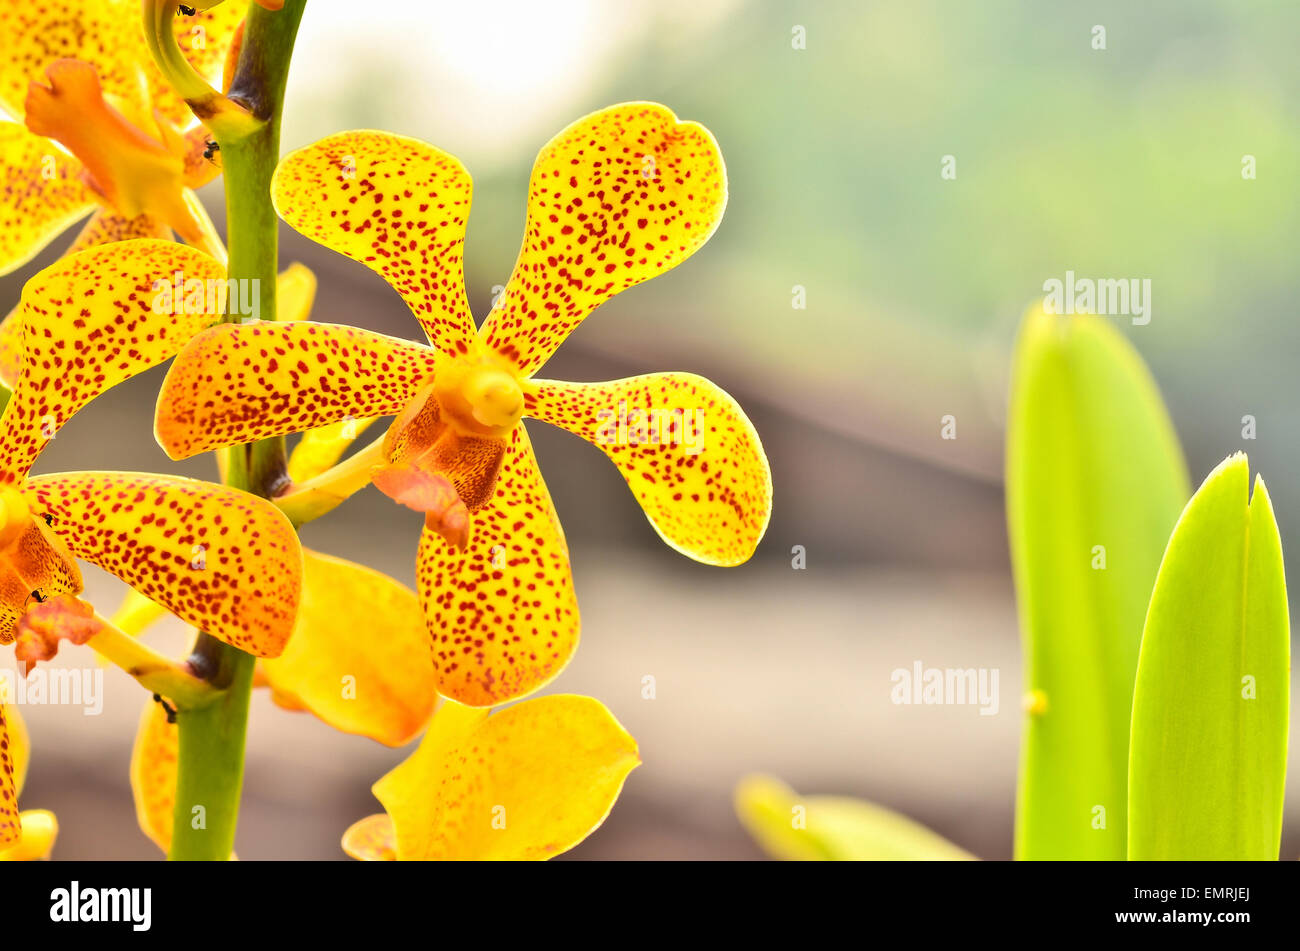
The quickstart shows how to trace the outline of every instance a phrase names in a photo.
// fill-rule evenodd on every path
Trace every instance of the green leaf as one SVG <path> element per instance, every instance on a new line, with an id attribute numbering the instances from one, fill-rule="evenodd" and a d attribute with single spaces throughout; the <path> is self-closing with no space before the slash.
<path id="1" fill-rule="evenodd" d="M 1129 789 L 1128 854 L 1131 859 L 1278 859 L 1287 755 L 1289 703 L 1289 624 L 1281 544 L 1268 492 L 1259 477 L 1250 497 L 1248 459 L 1238 452 L 1212 471 L 1185 509 L 1174 530 L 1160 568 L 1143 635 L 1133 707 Z"/>
<path id="2" fill-rule="evenodd" d="M 1009 412 L 1006 484 L 1009 532 L 1026 663 L 1026 716 L 1017 800 L 1015 855 L 1021 859 L 1124 859 L 1131 701 L 1143 621 L 1164 546 L 1190 490 L 1177 438 L 1150 373 L 1132 346 L 1105 317 L 1047 315 L 1039 306 L 1026 315 L 1018 339 Z"/>
<path id="3" fill-rule="evenodd" d="M 749 776 L 738 785 L 735 796 L 737 814 L 756 841 L 774 858 L 797 861 L 816 860 L 850 861 L 867 860 L 969 860 L 975 857 L 927 828 L 895 812 L 864 801 L 843 797 L 818 796 L 802 797 L 777 780 L 766 776 Z"/>

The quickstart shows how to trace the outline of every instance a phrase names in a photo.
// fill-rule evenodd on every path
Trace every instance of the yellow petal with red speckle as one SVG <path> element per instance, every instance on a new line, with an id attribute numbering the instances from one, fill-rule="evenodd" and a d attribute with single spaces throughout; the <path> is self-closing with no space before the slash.
<path id="1" fill-rule="evenodd" d="M 183 176 L 186 188 L 197 189 L 211 181 L 221 172 L 222 167 L 219 150 L 209 151 L 215 141 L 206 127 L 199 126 L 185 133 L 184 171 Z"/>
<path id="2" fill-rule="evenodd" d="M 77 410 L 111 387 L 167 359 L 189 341 L 198 330 L 221 318 L 226 283 L 224 268 L 205 253 L 171 242 L 155 240 L 136 240 L 100 246 L 60 260 L 33 277 L 25 286 L 22 298 L 25 358 L 14 393 L 0 420 L 0 482 L 22 479 L 48 441 Z M 178 301 L 171 291 L 177 273 L 198 294 Z"/>
<path id="3" fill-rule="evenodd" d="M 282 158 L 272 183 L 272 197 L 279 215 L 304 236 L 362 263 L 380 275 L 399 293 L 422 325 L 435 349 L 452 356 L 466 353 L 475 333 L 466 297 L 463 274 L 463 245 L 472 192 L 472 179 L 457 159 L 423 142 L 385 132 L 354 131 L 335 134 Z"/>
<path id="4" fill-rule="evenodd" d="M 139 826 L 143 832 L 165 852 L 169 851 L 172 837 L 179 741 L 178 726 L 168 722 L 166 711 L 161 704 L 151 699 L 146 704 L 141 716 L 130 763 L 130 779 Z"/>
<path id="5" fill-rule="evenodd" d="M 75 555 L 110 572 L 189 623 L 238 648 L 258 656 L 279 656 L 292 631 L 301 594 L 302 558 L 296 535 L 286 517 L 271 503 L 241 491 L 196 480 L 137 473 L 81 472 L 33 477 L 21 489 L 34 512 L 53 515 L 52 529 Z"/>
<path id="6" fill-rule="evenodd" d="M 16 707 L 8 703 L 0 703 L 0 850 L 12 846 L 21 839 L 21 825 L 16 801 L 26 773 L 28 754 L 27 734 Z"/>
<path id="7" fill-rule="evenodd" d="M 535 381 L 526 394 L 526 414 L 573 432 L 602 449 L 618 467 L 657 532 L 675 550 L 710 565 L 731 566 L 743 563 L 752 555 L 767 526 L 773 501 L 770 469 L 756 431 L 736 401 L 710 381 L 695 375 L 670 371 L 597 384 Z"/>
<path id="8" fill-rule="evenodd" d="M 170 241 L 172 233 L 170 227 L 148 214 L 127 218 L 107 208 L 97 208 L 91 216 L 66 252 L 66 256 L 100 245 L 138 238 L 152 238 Z M 22 325 L 20 316 L 22 308 L 20 303 L 15 305 L 0 325 L 0 382 L 12 389 L 17 378 L 23 355 Z"/>
<path id="9" fill-rule="evenodd" d="M 280 657 L 262 662 L 262 668 L 279 704 L 308 709 L 336 730 L 363 735 L 390 746 L 402 746 L 418 736 L 433 712 L 436 691 L 426 628 L 416 593 L 385 575 L 356 563 L 304 550 L 304 593 L 293 636 Z"/>
<path id="10" fill-rule="evenodd" d="M 15 861 L 32 861 L 48 859 L 56 841 L 58 833 L 58 824 L 54 813 L 47 810 L 25 810 L 20 814 L 21 832 L 21 841 L 11 848 L 0 850 L 0 862 Z"/>
<path id="11" fill-rule="evenodd" d="M 108 209 L 100 208 L 92 215 L 65 254 L 67 256 L 95 247 L 135 239 L 151 239 L 170 242 L 172 237 L 171 229 L 167 224 L 148 214 L 140 215 L 134 218 L 128 218 Z"/>
<path id="12" fill-rule="evenodd" d="M 41 0 L 37 2 L 7 2 L 0 6 L 0 49 L 5 50 L 0 66 L 0 107 L 20 121 L 29 82 L 40 78 L 48 65 L 62 58 L 78 59 L 95 66 L 107 92 L 122 100 L 135 112 L 143 111 L 148 97 L 143 65 L 150 60 L 143 33 L 139 0 L 98 0 L 92 4 L 81 0 Z"/>
<path id="13" fill-rule="evenodd" d="M 198 335 L 178 356 L 169 369 L 158 398 L 155 435 L 172 459 L 182 459 L 207 450 L 303 431 L 345 419 L 396 414 L 413 396 L 434 370 L 435 353 L 427 347 L 353 327 L 310 322 L 256 322 L 215 326 Z"/>
<path id="14" fill-rule="evenodd" d="M 346 830 L 341 841 L 344 852 L 352 858 L 363 861 L 392 861 L 396 859 L 396 833 L 391 818 L 385 814 L 375 814 L 359 820 Z"/>
<path id="15" fill-rule="evenodd" d="M 448 701 L 440 709 L 416 752 L 372 787 L 394 824 L 399 860 L 455 859 L 543 860 L 568 850 L 590 835 L 607 817 L 629 774 L 640 762 L 637 744 L 602 703 L 584 696 L 552 695 L 516 704 L 492 715 Z"/>
<path id="16" fill-rule="evenodd" d="M 0 122 L 0 275 L 7 274 L 27 263 L 64 231 L 99 205 L 99 199 L 80 177 L 81 164 L 48 139 L 33 134 L 16 123 Z"/>
<path id="17" fill-rule="evenodd" d="M 0 6 L 0 48 L 5 51 L 0 63 L 0 106 L 16 118 L 22 118 L 22 106 L 29 81 L 39 78 L 50 63 L 61 58 L 76 58 L 96 66 L 106 91 L 129 107 L 134 114 L 148 114 L 150 106 L 158 108 L 174 123 L 187 126 L 197 121 L 154 64 L 145 41 L 139 0 L 40 0 L 36 2 L 6 2 Z M 173 29 L 183 55 L 208 82 L 215 84 L 220 80 L 225 54 L 237 25 L 242 21 L 246 4 L 228 1 L 191 17 L 176 17 Z"/>
<path id="18" fill-rule="evenodd" d="M 613 106 L 578 120 L 553 138 L 538 154 L 531 177 L 526 232 L 515 268 L 502 296 L 484 323 L 480 335 L 488 347 L 515 363 L 524 377 L 540 368 L 570 332 L 602 302 L 681 263 L 707 241 L 721 220 L 727 199 L 726 169 L 714 138 L 706 128 L 694 122 L 679 122 L 671 110 L 656 103 L 634 102 Z"/>
<path id="19" fill-rule="evenodd" d="M 553 679 L 571 659 L 579 639 L 579 609 L 573 590 L 568 551 L 559 522 L 523 425 L 515 427 L 491 498 L 471 514 L 468 547 L 461 551 L 432 530 L 422 532 L 417 562 L 417 585 L 432 640 L 439 693 L 475 707 L 492 706 L 529 694 Z"/>

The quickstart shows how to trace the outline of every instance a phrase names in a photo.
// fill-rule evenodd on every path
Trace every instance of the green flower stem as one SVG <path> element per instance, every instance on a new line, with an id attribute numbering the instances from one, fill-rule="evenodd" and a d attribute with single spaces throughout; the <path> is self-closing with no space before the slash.
<path id="1" fill-rule="evenodd" d="M 250 124 L 210 123 L 221 150 L 227 205 L 228 277 L 238 282 L 239 294 L 230 293 L 226 321 L 238 323 L 256 293 L 261 319 L 274 320 L 277 261 L 277 219 L 270 200 L 270 181 L 278 161 L 281 107 L 292 49 L 306 0 L 287 0 L 279 12 L 250 3 L 238 67 L 227 97 L 256 120 Z M 200 634 L 189 662 L 200 675 L 222 690 L 220 698 L 201 709 L 185 711 L 179 716 L 178 778 L 170 860 L 226 860 L 232 855 L 242 787 L 246 730 L 255 658 L 206 634 Z M 267 498 L 286 482 L 284 440 L 276 437 L 229 451 L 224 481 L 230 485 Z"/>

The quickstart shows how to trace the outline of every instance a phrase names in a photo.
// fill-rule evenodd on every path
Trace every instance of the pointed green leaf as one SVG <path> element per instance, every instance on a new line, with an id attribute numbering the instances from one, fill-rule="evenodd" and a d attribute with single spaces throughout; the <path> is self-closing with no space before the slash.
<path id="1" fill-rule="evenodd" d="M 801 797 L 776 779 L 764 776 L 749 776 L 738 785 L 735 796 L 737 814 L 756 841 L 774 858 L 797 861 L 818 860 L 848 861 L 885 860 L 969 860 L 975 857 L 927 828 L 895 812 L 865 801 L 842 797 L 819 796 Z"/>
<path id="2" fill-rule="evenodd" d="M 1015 854 L 1020 859 L 1121 859 L 1125 856 L 1126 786 L 1131 699 L 1144 616 L 1167 538 L 1190 491 L 1176 435 L 1151 376 L 1136 351 L 1105 317 L 1048 315 L 1036 307 L 1025 318 L 1018 338 L 1009 411 L 1006 484 L 1009 532 L 1026 665 L 1026 716 L 1018 791 Z"/>
<path id="3" fill-rule="evenodd" d="M 1289 625 L 1281 544 L 1268 492 L 1259 477 L 1250 498 L 1248 459 L 1238 452 L 1219 465 L 1207 478 L 1179 518 L 1161 565 L 1144 630 L 1133 705 L 1129 792 L 1129 857 L 1133 859 L 1278 859 L 1287 753 L 1289 702 Z"/>

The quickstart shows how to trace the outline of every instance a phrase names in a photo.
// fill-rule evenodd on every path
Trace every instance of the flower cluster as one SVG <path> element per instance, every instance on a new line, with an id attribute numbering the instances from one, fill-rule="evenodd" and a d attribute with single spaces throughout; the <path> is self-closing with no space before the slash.
<path id="1" fill-rule="evenodd" d="M 134 0 L 99 4 L 5 0 L 0 6 L 0 104 L 18 120 L 0 127 L 0 273 L 22 266 L 73 220 L 93 215 L 66 255 L 27 282 L 20 304 L 0 328 L 0 377 L 13 388 L 0 424 L 0 637 L 28 664 L 51 657 L 63 640 L 96 648 L 162 698 L 146 701 L 130 769 L 141 828 L 166 851 L 172 843 L 182 767 L 179 735 L 221 687 L 198 665 L 155 655 L 136 638 L 151 621 L 171 613 L 218 641 L 258 658 L 252 683 L 269 688 L 277 704 L 396 748 L 424 734 L 415 752 L 373 786 L 383 810 L 346 831 L 343 849 L 357 858 L 545 858 L 572 847 L 602 822 L 639 759 L 637 745 L 605 706 L 592 698 L 554 694 L 523 700 L 558 677 L 577 649 L 580 625 L 566 541 L 522 421 L 527 417 L 564 428 L 599 447 L 619 469 L 658 534 L 675 550 L 709 565 L 738 565 L 753 555 L 771 513 L 771 477 L 757 434 L 737 402 L 705 378 L 673 371 L 598 383 L 553 382 L 537 375 L 564 339 L 602 302 L 681 263 L 709 240 L 727 203 L 726 170 L 712 134 L 655 103 L 620 103 L 573 122 L 542 148 L 533 167 L 523 243 L 509 284 L 479 325 L 471 315 L 461 266 L 472 179 L 456 158 L 418 140 L 376 131 L 340 132 L 285 157 L 275 172 L 270 197 L 280 217 L 303 235 L 377 272 L 408 305 L 428 345 L 310 318 L 316 278 L 296 264 L 276 281 L 276 320 L 229 322 L 227 254 L 191 189 L 217 175 L 220 155 L 190 92 L 178 96 Z M 239 488 L 161 475 L 97 472 L 29 476 L 41 450 L 72 415 L 110 387 L 173 357 L 156 404 L 155 437 L 174 460 L 213 450 L 225 475 L 245 445 L 302 434 L 266 499 Z M 424 518 L 412 589 L 369 568 L 300 547 L 293 527 L 323 515 L 369 484 Z M 168 13 L 167 37 L 196 77 L 232 81 L 247 2 L 147 4 Z M 54 817 L 16 808 L 28 750 L 15 705 L 0 705 L 0 858 L 43 857 L 54 841 Z M 117 574 L 133 591 L 111 619 L 81 602 L 80 559 Z M 178 276 L 216 292 L 157 306 Z M 379 418 L 394 417 L 381 438 L 348 454 L 358 434 Z"/>

